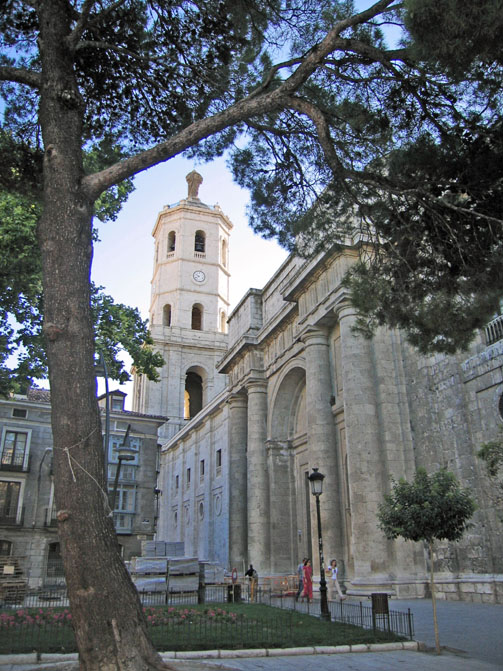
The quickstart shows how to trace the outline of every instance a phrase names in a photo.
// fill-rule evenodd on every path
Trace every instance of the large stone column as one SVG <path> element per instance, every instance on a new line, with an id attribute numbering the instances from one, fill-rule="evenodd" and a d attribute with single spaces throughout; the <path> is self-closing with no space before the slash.
<path id="1" fill-rule="evenodd" d="M 304 334 L 302 338 L 305 345 L 306 373 L 306 398 L 307 432 L 309 451 L 309 468 L 317 467 L 325 476 L 320 504 L 324 553 L 326 557 L 342 557 L 342 534 L 338 487 L 335 428 L 331 405 L 331 397 L 334 393 L 331 381 L 328 339 L 323 331 L 313 328 Z M 317 526 L 316 517 L 312 517 L 313 539 L 317 541 Z M 318 570 L 318 552 L 314 552 L 313 562 Z M 313 498 L 311 509 L 314 511 L 314 496 Z"/>
<path id="2" fill-rule="evenodd" d="M 248 399 L 248 432 L 247 465 L 248 474 L 247 481 L 248 533 L 248 562 L 252 563 L 261 576 L 270 573 L 270 539 L 269 520 L 270 514 L 269 491 L 269 480 L 267 471 L 266 448 L 267 402 L 267 383 L 264 379 L 254 378 L 247 383 Z"/>
<path id="3" fill-rule="evenodd" d="M 376 392 L 378 382 L 376 376 L 372 341 L 352 333 L 356 315 L 353 307 L 345 302 L 337 309 L 340 325 L 344 415 L 346 437 L 352 532 L 351 537 L 354 566 L 353 586 L 367 589 L 386 581 L 389 571 L 387 542 L 378 528 L 377 509 L 385 491 L 386 455 L 383 449 Z"/>
<path id="4" fill-rule="evenodd" d="M 229 399 L 229 522 L 229 555 L 230 569 L 236 568 L 241 575 L 247 560 L 247 397 L 243 394 L 236 394 Z"/>

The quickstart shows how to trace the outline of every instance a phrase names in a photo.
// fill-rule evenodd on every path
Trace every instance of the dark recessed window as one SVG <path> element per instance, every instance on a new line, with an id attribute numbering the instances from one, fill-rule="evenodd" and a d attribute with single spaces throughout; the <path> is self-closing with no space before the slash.
<path id="1" fill-rule="evenodd" d="M 26 409 L 18 408 L 13 408 L 12 415 L 14 417 L 22 418 L 26 418 L 27 416 L 27 411 Z"/>

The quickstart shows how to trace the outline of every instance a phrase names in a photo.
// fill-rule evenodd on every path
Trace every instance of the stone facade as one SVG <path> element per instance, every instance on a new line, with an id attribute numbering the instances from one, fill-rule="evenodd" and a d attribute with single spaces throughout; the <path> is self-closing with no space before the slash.
<path id="1" fill-rule="evenodd" d="M 434 559 L 441 597 L 479 601 L 503 601 L 502 524 L 490 494 L 493 485 L 475 454 L 483 442 L 495 438 L 501 425 L 503 340 L 486 347 L 481 334 L 468 354 L 423 357 L 410 347 L 399 332 L 380 328 L 371 341 L 354 334 L 355 314 L 341 281 L 359 251 L 349 241 L 344 251 L 306 261 L 290 256 L 262 290 L 251 289 L 229 317 L 228 344 L 213 372 L 228 381 L 188 422 L 162 445 L 160 483 L 163 492 L 157 539 L 185 542 L 186 552 L 242 571 L 251 561 L 261 576 L 293 573 L 301 556 L 313 556 L 315 571 L 319 573 L 315 505 L 306 477 L 315 466 L 325 475 L 324 491 L 320 499 L 325 558 L 336 557 L 348 594 L 363 594 L 385 590 L 403 598 L 428 595 L 429 558 L 421 542 L 387 541 L 377 526 L 376 511 L 393 478 L 412 479 L 418 465 L 431 471 L 445 465 L 472 491 L 478 506 L 471 528 L 459 543 L 439 543 Z M 179 394 L 184 380 L 178 376 L 179 386 L 168 393 Z"/>
<path id="2" fill-rule="evenodd" d="M 0 554 L 11 557 L 19 566 L 28 588 L 34 589 L 64 582 L 58 540 L 52 466 L 52 435 L 50 419 L 50 395 L 48 391 L 31 389 L 26 396 L 17 395 L 7 399 L 0 399 Z M 128 444 L 134 454 L 133 460 L 123 463 L 119 476 L 114 518 L 123 556 L 127 560 L 134 555 L 141 555 L 141 543 L 154 537 L 158 511 L 155 493 L 158 459 L 157 433 L 165 418 L 141 415 L 123 410 L 124 396 L 123 392 L 110 392 L 110 440 L 107 460 L 109 493 L 113 490 L 117 466 L 117 447 L 123 442 L 129 425 Z M 105 402 L 102 397 L 103 423 L 105 428 Z"/>

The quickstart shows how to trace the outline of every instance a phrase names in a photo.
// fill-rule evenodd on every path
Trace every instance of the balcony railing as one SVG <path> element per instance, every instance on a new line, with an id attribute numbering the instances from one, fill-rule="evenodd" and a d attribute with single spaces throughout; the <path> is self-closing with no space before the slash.
<path id="1" fill-rule="evenodd" d="M 22 526 L 24 519 L 24 514 L 25 510 L 24 505 L 19 515 L 19 509 L 13 511 L 8 507 L 0 508 L 0 526 Z"/>
<path id="2" fill-rule="evenodd" d="M 25 458 L 23 454 L 21 457 L 15 457 L 11 462 L 5 461 L 0 462 L 0 470 L 4 471 L 17 472 L 24 472 L 26 473 L 30 471 L 31 456 L 30 454 L 27 461 L 25 465 Z"/>
<path id="3" fill-rule="evenodd" d="M 485 332 L 486 344 L 490 345 L 502 339 L 503 339 L 503 315 L 498 315 L 497 317 L 487 324 L 485 328 Z"/>

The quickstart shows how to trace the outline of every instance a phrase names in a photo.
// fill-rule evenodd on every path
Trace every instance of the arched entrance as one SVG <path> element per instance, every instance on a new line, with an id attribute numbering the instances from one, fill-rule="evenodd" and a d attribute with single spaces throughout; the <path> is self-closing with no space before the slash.
<path id="1" fill-rule="evenodd" d="M 304 470 L 307 470 L 307 457 L 305 385 L 305 369 L 301 366 L 295 363 L 282 376 L 272 394 L 271 411 L 269 418 L 268 465 L 270 487 L 271 519 L 271 572 L 276 573 L 291 573 L 295 571 L 299 558 L 305 555 L 311 546 L 311 532 L 309 508 L 310 502 L 306 495 Z"/>

